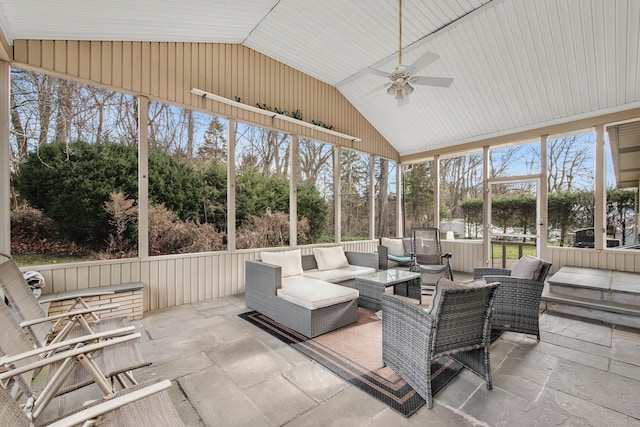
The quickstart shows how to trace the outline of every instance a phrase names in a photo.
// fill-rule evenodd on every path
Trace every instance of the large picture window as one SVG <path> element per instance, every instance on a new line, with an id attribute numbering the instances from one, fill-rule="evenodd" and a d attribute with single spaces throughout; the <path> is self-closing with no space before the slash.
<path id="1" fill-rule="evenodd" d="M 375 198 L 376 202 L 375 209 L 375 237 L 393 237 L 397 236 L 397 205 L 398 201 L 397 170 L 397 164 L 389 160 L 381 158 L 375 158 Z"/>
<path id="2" fill-rule="evenodd" d="M 137 200 L 138 196 L 137 157 L 138 147 L 137 100 L 132 96 L 27 70 L 11 68 L 11 132 L 10 136 L 11 156 L 10 160 L 11 180 L 11 251 L 20 264 L 45 264 L 83 260 L 137 256 Z"/>
<path id="3" fill-rule="evenodd" d="M 434 226 L 435 208 L 434 190 L 435 180 L 433 174 L 433 161 L 407 166 L 403 166 L 402 173 L 402 189 L 403 211 L 404 236 L 410 236 L 412 227 L 419 227 Z"/>
<path id="4" fill-rule="evenodd" d="M 478 238 L 481 231 L 478 226 L 482 221 L 483 157 L 482 153 L 476 152 L 453 157 L 440 159 L 440 227 L 443 232 L 452 232 L 454 238 Z"/>
<path id="5" fill-rule="evenodd" d="M 551 246 L 567 246 L 579 248 L 594 248 L 594 215 L 595 211 L 594 182 L 595 131 L 590 130 L 568 134 L 548 136 L 547 141 L 547 177 L 548 199 L 548 241 Z"/>
<path id="6" fill-rule="evenodd" d="M 226 227 L 226 190 L 227 186 L 226 169 L 227 141 L 226 123 L 217 117 L 157 102 L 151 102 L 149 106 L 148 138 L 149 148 L 149 255 L 156 255 L 215 251 L 225 249 L 224 238 Z"/>
<path id="7" fill-rule="evenodd" d="M 307 244 L 327 242 L 333 242 L 335 234 L 334 195 L 333 162 L 333 149 L 331 145 L 303 138 L 299 138 L 300 180 L 297 186 L 298 240 L 298 244 Z M 300 233 L 306 229 L 307 233 Z"/>
<path id="8" fill-rule="evenodd" d="M 369 236 L 370 176 L 369 166 L 370 156 L 365 154 L 350 150 L 342 150 L 340 167 L 341 173 L 341 235 L 343 241 L 368 239 Z"/>
<path id="9" fill-rule="evenodd" d="M 237 123 L 235 156 L 236 178 L 236 247 L 240 249 L 287 246 L 291 243 L 289 213 L 290 157 L 289 152 L 291 139 L 289 135 L 264 128 Z"/>

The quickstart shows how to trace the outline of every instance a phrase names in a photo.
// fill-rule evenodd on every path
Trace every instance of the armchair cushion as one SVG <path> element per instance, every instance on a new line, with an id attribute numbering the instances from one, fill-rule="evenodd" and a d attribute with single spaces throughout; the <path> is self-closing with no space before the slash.
<path id="1" fill-rule="evenodd" d="M 349 263 L 342 247 L 340 246 L 333 246 L 335 247 L 317 248 L 313 248 L 313 253 L 319 270 L 327 270 L 347 267 Z"/>
<path id="2" fill-rule="evenodd" d="M 404 257 L 405 253 L 403 241 L 402 239 L 394 238 L 381 238 L 381 245 L 386 246 L 388 250 L 388 255 L 399 257 Z"/>
<path id="3" fill-rule="evenodd" d="M 511 276 L 521 278 L 532 280 L 538 280 L 543 267 L 543 263 L 540 259 L 526 255 L 519 259 L 514 265 L 511 270 Z"/>
<path id="4" fill-rule="evenodd" d="M 263 262 L 279 266 L 282 268 L 282 278 L 286 277 L 300 275 L 303 273 L 301 252 L 299 248 L 295 250 L 275 252 L 260 252 L 260 257 Z"/>
<path id="5" fill-rule="evenodd" d="M 439 302 L 442 294 L 445 289 L 457 289 L 470 287 L 463 283 L 456 282 L 452 281 L 447 278 L 443 276 L 438 281 L 436 285 L 436 291 L 433 298 L 431 305 L 425 311 L 435 316 L 438 313 L 432 312 L 434 308 L 439 306 Z M 483 285 L 487 283 L 483 281 Z"/>

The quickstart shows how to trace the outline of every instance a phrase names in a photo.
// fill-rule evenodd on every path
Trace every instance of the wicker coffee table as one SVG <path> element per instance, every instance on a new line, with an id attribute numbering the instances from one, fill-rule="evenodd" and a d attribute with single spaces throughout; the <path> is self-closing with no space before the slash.
<path id="1" fill-rule="evenodd" d="M 394 286 L 394 294 L 416 299 L 422 302 L 421 281 L 421 274 L 404 270 L 391 269 L 356 277 L 354 286 L 359 292 L 358 305 L 364 308 L 374 311 L 379 311 L 381 308 L 381 303 L 382 295 L 387 287 Z"/>

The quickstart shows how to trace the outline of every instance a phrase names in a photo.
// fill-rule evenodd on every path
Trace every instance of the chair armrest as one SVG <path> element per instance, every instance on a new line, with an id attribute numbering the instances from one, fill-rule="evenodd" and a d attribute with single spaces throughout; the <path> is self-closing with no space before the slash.
<path id="1" fill-rule="evenodd" d="M 378 271 L 379 265 L 379 253 L 371 252 L 345 251 L 345 254 L 349 263 L 348 264 L 374 268 Z"/>
<path id="2" fill-rule="evenodd" d="M 245 263 L 245 293 L 248 294 L 255 293 L 256 291 L 260 294 L 267 294 L 275 296 L 278 288 L 281 288 L 282 280 L 282 267 L 258 261 L 248 260 Z"/>
<path id="3" fill-rule="evenodd" d="M 69 317 L 73 317 L 77 315 L 92 314 L 96 312 L 110 310 L 117 308 L 121 305 L 117 303 L 108 304 L 81 309 L 74 310 L 45 317 L 21 322 L 19 327 L 23 328 L 31 326 L 37 324 L 46 322 L 50 322 L 53 320 L 61 319 Z"/>
<path id="4" fill-rule="evenodd" d="M 511 276 L 511 271 L 507 269 L 487 267 L 475 267 L 474 270 L 474 280 L 482 279 L 485 276 L 497 276 L 495 275 L 504 276 Z"/>
<path id="5" fill-rule="evenodd" d="M 37 361 L 20 366 L 14 368 L 0 373 L 0 381 L 5 381 L 15 376 L 29 371 L 36 370 L 55 362 L 62 361 L 68 358 L 90 353 L 100 350 L 107 347 L 138 339 L 141 337 L 141 333 L 135 333 L 126 335 L 85 345 L 78 346 L 74 348 L 60 352 L 55 353 L 48 357 Z M 48 352 L 52 350 L 47 345 L 35 350 L 39 352 Z M 24 356 L 24 353 L 12 357 L 21 359 L 30 356 Z M 5 364 L 4 358 L 0 358 L 0 363 Z"/>
<path id="6" fill-rule="evenodd" d="M 8 355 L 0 358 L 0 365 L 9 364 L 22 359 L 46 353 L 54 354 L 56 352 L 62 349 L 67 349 L 81 343 L 88 343 L 107 338 L 112 338 L 131 334 L 135 333 L 135 326 L 129 326 L 125 327 L 97 333 L 85 335 L 62 341 L 36 348 L 32 350 L 15 355 Z"/>
<path id="7" fill-rule="evenodd" d="M 524 300 L 527 298 L 540 298 L 544 287 L 544 283 L 534 280 L 521 278 L 510 276 L 504 276 L 493 275 L 489 276 L 484 276 L 484 280 L 488 283 L 499 282 L 500 284 L 498 291 L 498 295 L 502 297 L 506 295 L 511 294 L 516 297 L 513 301 L 514 305 L 519 300 Z"/>
<path id="8" fill-rule="evenodd" d="M 431 354 L 430 346 L 433 327 L 433 320 L 429 313 L 417 305 L 398 296 L 390 294 L 383 294 L 381 302 L 382 307 L 383 345 L 383 361 L 403 365 L 410 369 L 414 369 L 418 373 L 430 364 Z"/>
<path id="9" fill-rule="evenodd" d="M 446 253 L 442 255 L 441 254 L 441 259 L 443 258 L 447 258 L 445 259 L 450 260 L 452 257 L 452 253 Z"/>

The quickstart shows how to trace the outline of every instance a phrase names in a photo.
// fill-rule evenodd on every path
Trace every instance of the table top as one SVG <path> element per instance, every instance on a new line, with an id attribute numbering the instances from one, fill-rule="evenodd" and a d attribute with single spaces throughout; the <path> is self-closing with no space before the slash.
<path id="1" fill-rule="evenodd" d="M 416 279 L 421 277 L 420 273 L 396 269 L 390 269 L 388 270 L 383 270 L 373 273 L 356 277 L 356 281 L 362 281 L 378 283 L 388 286 L 405 282 Z"/>

